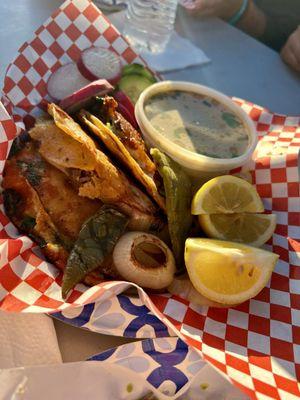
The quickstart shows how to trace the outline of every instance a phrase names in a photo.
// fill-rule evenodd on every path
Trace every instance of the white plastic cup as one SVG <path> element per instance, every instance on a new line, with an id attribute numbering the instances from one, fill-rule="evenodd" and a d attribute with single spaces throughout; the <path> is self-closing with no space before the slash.
<path id="1" fill-rule="evenodd" d="M 242 166 L 250 160 L 257 144 L 257 139 L 256 130 L 253 122 L 243 109 L 237 105 L 227 96 L 217 91 L 202 85 L 188 82 L 176 81 L 164 81 L 153 84 L 143 91 L 138 100 L 135 107 L 135 114 L 136 118 L 145 140 L 150 147 L 156 147 L 168 155 L 185 169 L 191 176 L 199 176 L 199 174 L 203 176 L 210 177 L 226 173 L 231 170 Z M 215 99 L 222 104 L 242 121 L 248 134 L 249 140 L 246 151 L 240 156 L 228 159 L 215 158 L 202 155 L 188 150 L 171 141 L 154 128 L 146 116 L 144 108 L 146 101 L 154 95 L 163 92 L 171 91 L 174 90 L 186 91 L 207 96 Z"/>

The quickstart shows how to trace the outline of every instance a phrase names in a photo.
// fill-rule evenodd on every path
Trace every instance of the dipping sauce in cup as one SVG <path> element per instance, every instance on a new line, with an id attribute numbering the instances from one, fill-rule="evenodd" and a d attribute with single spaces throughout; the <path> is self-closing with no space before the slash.
<path id="1" fill-rule="evenodd" d="M 224 172 L 242 165 L 250 159 L 256 145 L 256 134 L 254 124 L 247 114 L 228 97 L 212 89 L 199 85 L 186 82 L 175 82 L 167 81 L 154 84 L 145 90 L 141 95 L 136 105 L 135 111 L 137 120 L 145 138 L 152 147 L 156 147 L 165 152 L 176 161 L 192 173 L 203 172 Z"/>

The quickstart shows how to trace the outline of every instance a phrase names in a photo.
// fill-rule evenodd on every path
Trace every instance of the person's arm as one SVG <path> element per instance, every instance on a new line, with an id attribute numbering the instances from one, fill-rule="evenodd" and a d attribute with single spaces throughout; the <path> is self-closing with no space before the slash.
<path id="1" fill-rule="evenodd" d="M 236 15 L 243 6 L 244 0 L 195 0 L 193 6 L 188 12 L 199 17 L 210 16 L 216 16 L 226 21 L 230 21 L 233 16 Z M 253 36 L 257 37 L 261 35 L 264 31 L 266 23 L 266 19 L 264 13 L 256 6 L 252 0 L 249 0 L 246 9 L 236 25 L 241 29 Z"/>
<path id="2" fill-rule="evenodd" d="M 210 16 L 217 16 L 223 19 L 229 20 L 241 7 L 243 3 L 243 0 L 193 0 L 195 1 L 187 7 L 187 12 L 193 15 L 201 17 Z"/>
<path id="3" fill-rule="evenodd" d="M 252 36 L 257 38 L 261 37 L 264 33 L 266 28 L 266 16 L 262 10 L 258 8 L 252 0 L 249 0 L 246 10 L 239 21 L 237 22 L 236 26 L 245 32 Z"/>
<path id="4" fill-rule="evenodd" d="M 300 25 L 290 36 L 281 51 L 281 56 L 284 62 L 285 62 L 291 67 L 298 72 L 300 72 Z"/>
<path id="5" fill-rule="evenodd" d="M 294 69 L 300 72 L 300 0 L 285 0 L 284 7 L 281 1 L 270 0 L 258 1 L 248 0 L 246 8 L 238 20 L 235 25 L 240 29 L 263 42 L 276 50 L 281 51 L 281 55 L 284 61 Z M 229 22 L 243 10 L 244 0 L 195 0 L 193 8 L 189 12 L 200 16 L 217 16 Z"/>

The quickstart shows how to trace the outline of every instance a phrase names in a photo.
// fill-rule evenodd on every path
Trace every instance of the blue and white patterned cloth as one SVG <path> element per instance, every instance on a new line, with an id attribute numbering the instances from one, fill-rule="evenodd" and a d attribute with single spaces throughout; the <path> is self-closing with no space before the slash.
<path id="1" fill-rule="evenodd" d="M 167 337 L 173 335 L 164 324 L 144 306 L 139 298 L 130 297 L 121 294 L 110 298 L 103 302 L 88 304 L 84 306 L 73 308 L 61 312 L 50 314 L 55 318 L 74 326 L 100 333 L 131 338 L 146 338 Z"/>

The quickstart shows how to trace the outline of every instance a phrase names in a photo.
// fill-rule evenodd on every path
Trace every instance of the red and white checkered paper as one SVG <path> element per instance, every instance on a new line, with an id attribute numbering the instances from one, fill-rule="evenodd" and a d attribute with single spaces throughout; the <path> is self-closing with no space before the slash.
<path id="1" fill-rule="evenodd" d="M 268 286 L 255 298 L 237 307 L 229 309 L 218 309 L 196 306 L 175 296 L 165 295 L 148 295 L 139 288 L 140 297 L 148 307 L 153 312 L 180 337 L 198 350 L 204 358 L 226 375 L 236 385 L 254 399 L 298 399 L 300 395 L 300 329 L 300 216 L 299 179 L 297 159 L 300 146 L 300 117 L 289 117 L 273 114 L 262 108 L 241 100 L 235 99 L 255 122 L 260 140 L 253 160 L 242 169 L 252 171 L 253 180 L 264 202 L 266 210 L 277 215 L 278 224 L 275 233 L 266 247 L 279 254 L 280 258 Z M 0 115 L 0 168 L 1 174 L 12 140 L 24 128 L 23 117 L 40 113 L 43 101 L 47 100 L 46 83 L 52 72 L 61 65 L 71 60 L 76 60 L 83 49 L 96 45 L 114 49 L 121 56 L 123 63 L 142 62 L 114 27 L 89 0 L 74 0 L 65 2 L 36 32 L 35 36 L 21 47 L 14 61 L 9 65 L 5 79 Z M 81 284 L 77 285 L 65 303 L 61 297 L 61 273 L 44 259 L 38 247 L 28 238 L 20 234 L 4 214 L 1 204 L 0 219 L 0 308 L 7 311 L 20 312 L 51 312 L 105 299 L 121 292 L 131 284 L 122 282 L 108 282 L 89 288 Z"/>

